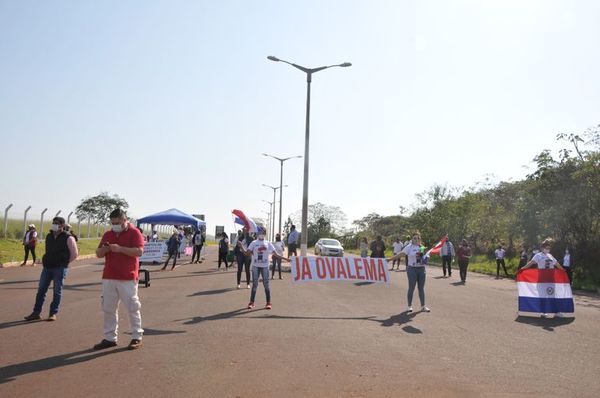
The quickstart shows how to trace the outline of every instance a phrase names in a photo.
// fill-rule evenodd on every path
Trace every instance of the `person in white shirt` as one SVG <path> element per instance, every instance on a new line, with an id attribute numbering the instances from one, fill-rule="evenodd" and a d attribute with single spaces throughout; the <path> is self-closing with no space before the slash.
<path id="1" fill-rule="evenodd" d="M 412 302 L 415 286 L 418 286 L 419 297 L 422 308 L 421 309 L 422 312 L 430 312 L 430 310 L 425 304 L 425 291 L 424 291 L 426 272 L 425 265 L 423 261 L 423 253 L 421 249 L 421 239 L 420 234 L 414 234 L 411 243 L 403 248 L 401 252 L 386 261 L 388 261 L 401 258 L 402 255 L 406 255 L 408 259 L 407 268 L 407 276 L 409 285 L 407 295 L 408 306 L 407 313 L 413 313 Z"/>
<path id="2" fill-rule="evenodd" d="M 281 258 L 289 262 L 289 258 L 278 255 L 274 246 L 271 242 L 265 240 L 265 236 L 266 232 L 264 228 L 259 227 L 257 235 L 258 239 L 251 242 L 243 253 L 247 256 L 252 256 L 252 277 L 253 283 L 251 293 L 250 301 L 247 307 L 249 309 L 255 308 L 254 302 L 258 286 L 259 276 L 262 276 L 265 293 L 267 302 L 265 308 L 269 310 L 272 308 L 270 288 L 269 285 L 269 255 Z"/>
<path id="3" fill-rule="evenodd" d="M 566 271 L 569 278 L 570 284 L 572 284 L 572 272 L 571 265 L 569 248 L 567 247 L 564 254 L 562 265 L 565 270 Z"/>
<path id="4" fill-rule="evenodd" d="M 273 244 L 275 251 L 279 257 L 273 256 L 272 259 L 272 273 L 271 280 L 273 280 L 275 275 L 276 267 L 278 271 L 279 279 L 282 280 L 281 271 L 281 263 L 284 253 L 284 244 L 279 233 L 275 236 L 275 241 Z"/>
<path id="5" fill-rule="evenodd" d="M 404 246 L 399 237 L 397 237 L 393 244 L 393 255 L 395 256 L 401 252 Z M 394 265 L 398 264 L 396 269 L 399 270 L 401 260 L 399 258 L 394 260 L 393 259 L 391 270 L 393 270 L 394 269 Z"/>
<path id="6" fill-rule="evenodd" d="M 495 255 L 497 267 L 497 279 L 500 278 L 500 266 L 502 266 L 505 274 L 507 278 L 509 276 L 506 267 L 504 258 L 505 256 L 505 250 L 504 250 L 502 245 L 500 244 L 495 251 Z"/>
<path id="7" fill-rule="evenodd" d="M 31 252 L 33 260 L 32 266 L 35 266 L 36 259 L 36 255 L 35 250 L 37 242 L 37 234 L 36 229 L 34 224 L 30 224 L 24 236 L 23 240 L 24 252 L 25 250 L 24 260 L 21 266 L 25 266 L 28 260 L 29 252 Z"/>
<path id="8" fill-rule="evenodd" d="M 539 269 L 553 269 L 555 268 L 564 269 L 552 255 L 550 252 L 552 243 L 553 243 L 552 239 L 548 238 L 541 244 L 541 251 L 534 255 L 534 257 L 521 269 L 526 269 L 531 267 L 535 265 Z M 564 317 L 563 313 L 559 312 L 555 315 L 560 318 Z M 542 313 L 541 317 L 546 318 L 550 315 L 546 313 Z"/>

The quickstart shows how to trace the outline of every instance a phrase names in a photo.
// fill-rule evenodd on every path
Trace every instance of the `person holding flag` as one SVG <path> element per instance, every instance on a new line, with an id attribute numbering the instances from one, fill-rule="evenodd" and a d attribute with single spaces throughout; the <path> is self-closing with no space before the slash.
<path id="1" fill-rule="evenodd" d="M 412 302 L 415 288 L 418 284 L 418 290 L 421 307 L 421 312 L 430 312 L 430 310 L 425 304 L 425 292 L 424 288 L 425 284 L 426 272 L 424 260 L 425 258 L 421 249 L 421 234 L 415 233 L 412 238 L 412 242 L 403 248 L 401 252 L 387 260 L 388 262 L 400 258 L 404 255 L 408 257 L 407 270 L 407 276 L 409 285 L 407 295 L 408 308 L 407 313 L 413 313 Z"/>
<path id="2" fill-rule="evenodd" d="M 541 251 L 535 254 L 533 258 L 523 267 L 517 272 L 517 282 L 519 294 L 519 312 L 529 312 L 540 313 L 543 318 L 549 317 L 549 313 L 553 313 L 558 317 L 564 317 L 565 312 L 572 313 L 574 309 L 572 294 L 568 277 L 562 265 L 554 258 L 550 252 L 553 241 L 549 238 L 546 238 L 541 245 Z M 528 269 L 534 266 L 539 270 L 536 274 L 534 270 Z"/>
<path id="3" fill-rule="evenodd" d="M 271 254 L 273 257 L 282 259 L 290 262 L 290 259 L 277 254 L 276 249 L 271 242 L 265 240 L 266 230 L 262 227 L 258 227 L 257 240 L 252 241 L 248 246 L 247 249 L 241 248 L 246 256 L 252 256 L 252 282 L 253 280 L 250 301 L 247 307 L 249 309 L 256 308 L 254 303 L 260 275 L 262 277 L 267 302 L 265 308 L 268 310 L 272 309 L 271 297 L 269 283 L 269 255 Z"/>

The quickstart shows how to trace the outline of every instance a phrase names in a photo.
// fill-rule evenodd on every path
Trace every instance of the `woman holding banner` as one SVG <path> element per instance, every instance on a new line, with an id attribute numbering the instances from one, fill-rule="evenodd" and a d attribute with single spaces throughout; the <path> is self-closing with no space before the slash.
<path id="1" fill-rule="evenodd" d="M 386 261 L 392 261 L 400 258 L 405 255 L 408 259 L 407 268 L 407 274 L 409 286 L 407 296 L 408 306 L 407 313 L 413 313 L 412 303 L 415 287 L 418 286 L 418 290 L 421 307 L 421 312 L 430 312 L 430 310 L 425 304 L 425 293 L 424 288 L 425 284 L 426 272 L 423 252 L 421 249 L 421 234 L 415 233 L 412 238 L 412 242 L 403 248 L 401 252 Z"/>

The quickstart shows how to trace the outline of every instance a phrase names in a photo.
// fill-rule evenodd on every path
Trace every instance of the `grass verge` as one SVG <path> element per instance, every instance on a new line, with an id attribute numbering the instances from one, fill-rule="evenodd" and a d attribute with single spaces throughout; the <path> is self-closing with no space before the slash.
<path id="1" fill-rule="evenodd" d="M 21 240 L 13 239 L 0 239 L 0 265 L 9 262 L 22 261 L 24 258 L 24 249 Z M 78 244 L 79 255 L 87 255 L 95 253 L 95 252 L 100 240 L 99 238 L 91 238 L 89 239 L 79 239 Z M 36 256 L 39 262 L 40 261 L 45 251 L 45 245 L 42 243 L 36 247 Z M 30 253 L 28 261 L 33 260 Z"/>

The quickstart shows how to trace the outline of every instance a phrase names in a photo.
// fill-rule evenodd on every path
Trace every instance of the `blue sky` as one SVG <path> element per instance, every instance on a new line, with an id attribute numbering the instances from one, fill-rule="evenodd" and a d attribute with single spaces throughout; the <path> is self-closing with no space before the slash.
<path id="1" fill-rule="evenodd" d="M 285 64 L 267 61 L 268 54 L 311 67 L 351 61 L 353 67 L 328 69 L 313 75 L 312 93 L 309 201 L 342 207 L 350 221 L 374 211 L 389 216 L 414 202 L 414 195 L 436 183 L 470 187 L 490 173 L 503 180 L 524 178 L 532 158 L 544 148 L 557 150 L 556 133 L 581 131 L 600 122 L 600 56 L 598 50 L 600 3 L 593 1 L 466 1 L 225 1 L 219 2 L 197 1 L 0 1 L 0 135 L 3 165 L 0 181 L 0 208 L 14 202 L 12 216 L 19 219 L 27 205 L 32 205 L 31 215 L 38 216 L 42 208 L 69 213 L 83 198 L 106 190 L 128 199 L 133 217 L 175 207 L 191 213 L 205 213 L 210 233 L 217 224 L 233 230 L 230 210 L 237 207 L 252 216 L 263 217 L 273 192 L 261 184 L 279 185 L 279 163 L 260 155 L 264 152 L 283 157 L 303 154 L 306 89 L 305 75 Z M 284 216 L 301 209 L 303 160 L 295 158 L 285 165 Z"/>

